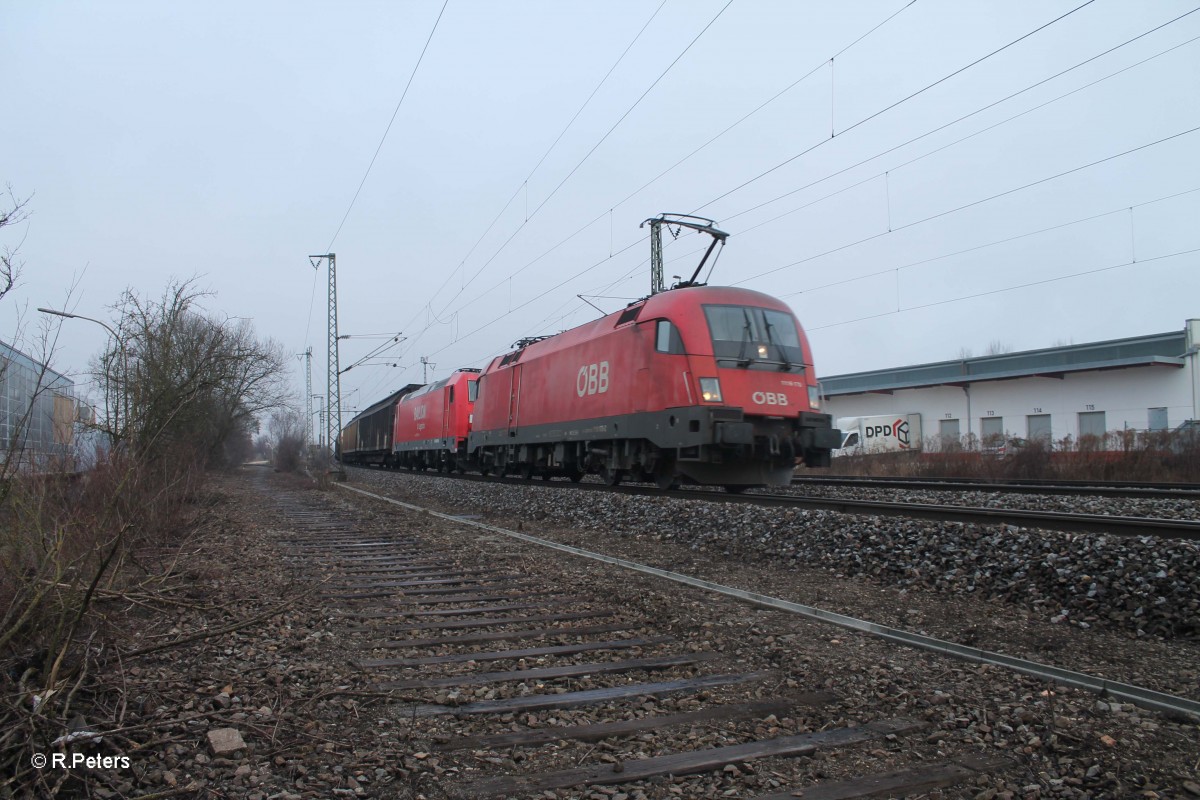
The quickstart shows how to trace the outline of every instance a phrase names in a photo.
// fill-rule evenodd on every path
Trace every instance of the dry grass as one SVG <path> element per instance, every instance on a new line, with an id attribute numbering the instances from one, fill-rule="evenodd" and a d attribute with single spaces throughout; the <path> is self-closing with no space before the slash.
<path id="1" fill-rule="evenodd" d="M 76 694 L 86 681 L 89 660 L 103 641 L 101 616 L 94 612 L 97 598 L 123 594 L 152 595 L 164 576 L 146 571 L 135 558 L 140 549 L 169 547 L 186 533 L 203 474 L 195 459 L 179 458 L 150 467 L 118 458 L 101 464 L 86 474 L 43 477 L 13 475 L 0 502 L 0 607 L 5 609 L 0 616 L 0 797 L 29 788 L 31 754 L 65 731 Z M 40 790 L 49 794 L 54 787 L 40 786 Z"/>

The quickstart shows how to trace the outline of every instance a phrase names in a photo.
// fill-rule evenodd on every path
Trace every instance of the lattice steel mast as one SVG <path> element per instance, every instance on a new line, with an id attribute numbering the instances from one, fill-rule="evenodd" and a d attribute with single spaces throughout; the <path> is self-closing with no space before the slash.
<path id="1" fill-rule="evenodd" d="M 328 320 L 327 353 L 326 434 L 327 444 L 336 451 L 336 446 L 341 427 L 339 349 L 336 278 L 336 257 L 334 253 L 310 256 L 310 261 L 316 269 L 321 258 L 328 261 Z"/>
<path id="2" fill-rule="evenodd" d="M 305 359 L 305 376 L 306 380 L 305 389 L 306 411 L 303 440 L 305 459 L 309 458 L 309 450 L 312 440 L 313 411 L 312 406 L 312 349 L 309 345 L 304 353 L 296 355 Z"/>

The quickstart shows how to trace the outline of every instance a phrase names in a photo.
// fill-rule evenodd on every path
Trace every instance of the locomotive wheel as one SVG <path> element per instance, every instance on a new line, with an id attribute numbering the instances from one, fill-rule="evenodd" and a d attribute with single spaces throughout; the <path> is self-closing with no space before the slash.
<path id="1" fill-rule="evenodd" d="M 460 462 L 456 462 L 454 469 L 460 475 L 466 473 L 466 468 L 464 464 Z"/>
<path id="2" fill-rule="evenodd" d="M 521 472 L 522 477 L 526 480 L 532 480 L 535 474 L 535 466 L 532 464 L 527 464 L 522 467 Z"/>
<path id="3" fill-rule="evenodd" d="M 569 478 L 572 483 L 579 483 L 584 476 L 584 472 L 580 469 L 576 468 L 569 472 L 568 475 Z"/>
<path id="4" fill-rule="evenodd" d="M 611 487 L 619 485 L 623 477 L 623 471 L 606 465 L 601 472 L 601 477 L 605 484 Z"/>
<path id="5" fill-rule="evenodd" d="M 734 494 L 740 494 L 744 492 L 749 487 L 745 485 L 725 485 L 724 488 L 727 493 Z"/>

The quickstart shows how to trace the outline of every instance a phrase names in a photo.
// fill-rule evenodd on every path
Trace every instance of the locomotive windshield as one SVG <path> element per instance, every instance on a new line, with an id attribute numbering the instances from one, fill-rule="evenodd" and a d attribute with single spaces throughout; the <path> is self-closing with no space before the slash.
<path id="1" fill-rule="evenodd" d="M 798 330 L 793 317 L 786 312 L 749 306 L 705 305 L 704 310 L 712 338 L 714 353 L 719 365 L 798 372 L 803 371 L 803 359 Z"/>

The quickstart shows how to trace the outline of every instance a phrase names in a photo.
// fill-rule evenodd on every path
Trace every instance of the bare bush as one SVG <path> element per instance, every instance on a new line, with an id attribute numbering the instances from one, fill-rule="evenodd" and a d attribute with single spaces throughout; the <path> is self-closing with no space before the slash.
<path id="1" fill-rule="evenodd" d="M 302 413 L 292 410 L 281 410 L 272 414 L 268 427 L 268 440 L 271 451 L 271 460 L 276 470 L 283 472 L 295 472 L 304 465 L 305 429 L 305 419 Z"/>
<path id="2" fill-rule="evenodd" d="M 257 341 L 248 322 L 219 321 L 195 307 L 199 294 L 187 283 L 174 283 L 157 301 L 145 301 L 129 290 L 120 300 L 114 336 L 94 366 L 108 411 L 98 425 L 113 444 L 87 473 L 38 475 L 13 469 L 14 458 L 4 463 L 0 490 L 0 796 L 28 791 L 54 795 L 61 788 L 40 783 L 45 777 L 30 768 L 30 755 L 67 730 L 76 694 L 85 683 L 97 636 L 102 642 L 104 616 L 94 611 L 100 598 L 152 597 L 169 574 L 149 573 L 135 558 L 140 549 L 169 547 L 185 534 L 207 467 L 239 462 L 249 451 L 259 416 L 283 404 L 287 363 L 278 344 Z M 0 290 L 5 281 L 0 264 Z"/>

